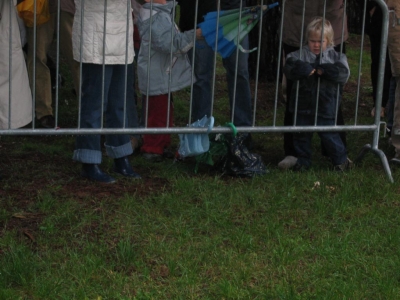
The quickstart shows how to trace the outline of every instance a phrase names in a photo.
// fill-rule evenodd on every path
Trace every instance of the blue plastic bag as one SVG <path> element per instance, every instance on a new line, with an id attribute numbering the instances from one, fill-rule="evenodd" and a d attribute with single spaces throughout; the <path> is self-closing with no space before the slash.
<path id="1" fill-rule="evenodd" d="M 208 127 L 207 133 L 203 133 L 199 134 L 195 133 L 179 134 L 180 142 L 180 146 L 178 150 L 180 157 L 185 157 L 196 156 L 204 153 L 208 151 L 210 146 L 210 143 L 208 135 L 211 131 L 214 125 L 214 117 L 209 117 L 205 116 L 201 119 L 189 125 L 190 127 L 203 128 Z"/>

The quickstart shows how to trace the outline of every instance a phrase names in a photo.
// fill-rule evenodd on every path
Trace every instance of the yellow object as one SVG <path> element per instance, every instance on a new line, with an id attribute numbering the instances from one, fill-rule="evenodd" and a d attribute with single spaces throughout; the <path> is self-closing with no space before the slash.
<path id="1" fill-rule="evenodd" d="M 50 17 L 48 0 L 25 0 L 17 5 L 18 15 L 23 19 L 26 26 L 29 27 L 33 27 L 35 22 L 35 3 L 36 5 L 36 25 L 40 25 L 48 21 L 49 21 Z"/>

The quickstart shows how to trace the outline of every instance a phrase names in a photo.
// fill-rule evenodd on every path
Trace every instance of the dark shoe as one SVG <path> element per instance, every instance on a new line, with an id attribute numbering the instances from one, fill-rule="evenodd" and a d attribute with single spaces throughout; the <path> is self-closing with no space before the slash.
<path id="1" fill-rule="evenodd" d="M 50 115 L 46 115 L 38 120 L 39 124 L 40 122 L 41 127 L 48 128 L 55 128 L 55 120 L 54 116 Z"/>
<path id="2" fill-rule="evenodd" d="M 302 164 L 299 164 L 297 161 L 294 166 L 290 169 L 296 172 L 303 172 L 308 170 L 310 168 Z"/>
<path id="3" fill-rule="evenodd" d="M 127 156 L 116 159 L 114 159 L 114 164 L 113 171 L 127 177 L 135 178 L 140 179 L 141 177 L 140 175 L 134 172 L 130 164 Z"/>
<path id="4" fill-rule="evenodd" d="M 81 172 L 82 177 L 95 181 L 105 183 L 114 183 L 116 180 L 112 177 L 102 171 L 97 164 L 89 164 L 83 163 L 82 166 L 82 174 Z"/>
<path id="5" fill-rule="evenodd" d="M 143 158 L 144 158 L 149 161 L 154 162 L 161 162 L 163 160 L 163 156 L 161 154 L 149 153 L 143 153 Z"/>
<path id="6" fill-rule="evenodd" d="M 334 171 L 343 172 L 348 170 L 352 168 L 353 164 L 353 163 L 348 157 L 345 162 L 339 165 L 335 165 L 333 169 Z"/>

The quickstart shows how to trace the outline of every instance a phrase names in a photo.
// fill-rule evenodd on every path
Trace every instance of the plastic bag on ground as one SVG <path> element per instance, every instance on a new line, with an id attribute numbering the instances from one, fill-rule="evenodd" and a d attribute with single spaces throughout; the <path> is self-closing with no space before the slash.
<path id="1" fill-rule="evenodd" d="M 233 137 L 230 135 L 224 135 L 220 134 L 214 135 L 210 135 L 210 147 L 208 151 L 196 157 L 196 172 L 200 163 L 202 163 L 214 166 L 221 171 L 234 176 L 245 177 L 252 177 L 266 174 L 267 170 L 265 165 L 262 160 L 261 156 L 257 154 L 251 153 L 246 145 L 251 138 L 250 134 L 246 133 L 240 133 Z"/>
<path id="2" fill-rule="evenodd" d="M 251 138 L 250 133 L 240 133 L 228 140 L 228 151 L 227 160 L 224 168 L 226 172 L 230 174 L 235 176 L 246 177 L 252 177 L 260 175 L 264 175 L 267 173 L 267 169 L 261 158 L 260 154 L 251 153 L 248 149 L 246 144 Z"/>

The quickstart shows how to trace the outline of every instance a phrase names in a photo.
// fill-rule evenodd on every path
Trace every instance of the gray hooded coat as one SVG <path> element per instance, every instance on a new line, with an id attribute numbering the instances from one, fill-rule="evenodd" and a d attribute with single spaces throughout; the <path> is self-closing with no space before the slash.
<path id="1" fill-rule="evenodd" d="M 147 3 L 142 6 L 137 20 L 137 24 L 141 38 L 141 45 L 137 64 L 139 87 L 142 94 L 151 96 L 165 94 L 185 88 L 191 84 L 191 67 L 186 53 L 194 46 L 194 30 L 184 32 L 180 32 L 172 19 L 172 11 L 174 7 L 173 1 L 166 4 Z M 171 72 L 171 84 L 169 88 L 170 76 Z M 151 42 L 150 39 L 150 26 L 151 28 Z M 148 82 L 148 72 L 150 77 Z M 172 61 L 171 58 L 171 50 L 172 52 Z"/>

